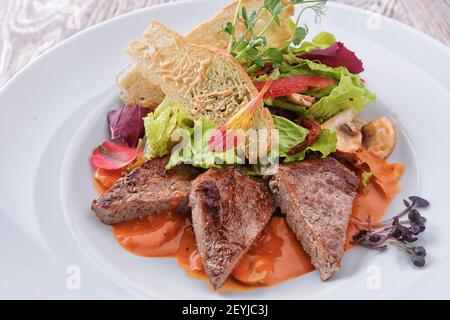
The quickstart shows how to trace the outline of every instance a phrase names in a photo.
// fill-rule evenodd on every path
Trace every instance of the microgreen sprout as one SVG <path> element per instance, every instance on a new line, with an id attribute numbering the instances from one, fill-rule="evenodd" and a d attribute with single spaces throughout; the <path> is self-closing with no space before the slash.
<path id="1" fill-rule="evenodd" d="M 238 62 L 252 70 L 256 67 L 263 68 L 269 62 L 277 66 L 281 65 L 283 54 L 291 45 L 296 46 L 300 44 L 304 39 L 308 32 L 307 26 L 299 26 L 301 16 L 307 10 L 313 10 L 316 15 L 316 20 L 320 20 L 320 16 L 324 13 L 324 6 L 328 0 L 290 0 L 289 2 L 282 0 L 265 0 L 263 6 L 257 10 L 248 11 L 241 0 L 240 0 L 237 5 L 233 20 L 224 24 L 223 31 L 229 35 L 228 51 Z M 266 34 L 274 24 L 280 25 L 283 11 L 289 7 L 298 4 L 305 5 L 301 10 L 296 22 L 292 22 L 295 26 L 291 39 L 283 48 L 272 48 L 267 45 Z M 264 26 L 256 26 L 266 12 L 270 17 Z M 238 24 L 242 24 L 246 29 L 237 37 L 237 32 Z"/>
<path id="2" fill-rule="evenodd" d="M 362 221 L 354 218 L 352 222 L 360 229 L 353 237 L 353 242 L 366 248 L 380 251 L 384 251 L 390 245 L 394 246 L 409 255 L 413 264 L 422 268 L 425 264 L 426 250 L 421 246 L 412 245 L 418 240 L 418 236 L 426 230 L 426 218 L 421 215 L 418 209 L 429 207 L 429 202 L 421 197 L 413 196 L 404 201 L 406 208 L 397 215 L 391 219 L 385 220 L 378 223 L 371 223 L 370 218 L 366 221 Z M 408 219 L 400 220 L 406 216 Z"/>

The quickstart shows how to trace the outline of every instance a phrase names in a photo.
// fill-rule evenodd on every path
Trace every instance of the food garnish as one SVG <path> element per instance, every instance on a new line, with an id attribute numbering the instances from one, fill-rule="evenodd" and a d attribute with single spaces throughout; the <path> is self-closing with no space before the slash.
<path id="1" fill-rule="evenodd" d="M 369 103 L 376 101 L 376 96 L 366 89 L 355 75 L 351 75 L 346 69 L 339 69 L 341 72 L 338 86 L 333 89 L 329 94 L 323 97 L 311 107 L 307 110 L 318 121 L 323 122 L 345 110 L 352 108 L 356 109 L 359 112 L 363 111 L 365 106 Z M 320 65 L 320 68 L 328 68 L 333 69 L 324 65 Z"/>
<path id="2" fill-rule="evenodd" d="M 425 228 L 426 219 L 417 211 L 430 205 L 425 199 L 414 197 L 405 202 L 406 209 L 392 219 L 379 222 L 398 190 L 398 181 L 404 169 L 401 164 L 388 164 L 384 159 L 395 146 L 395 133 L 389 121 L 381 118 L 364 125 L 358 116 L 368 104 L 377 100 L 359 74 L 364 70 L 361 60 L 331 33 L 322 32 L 307 42 L 308 27 L 300 25 L 302 14 L 308 10 L 314 11 L 318 20 L 324 12 L 325 0 L 239 0 L 193 30 L 184 37 L 158 21 L 151 21 L 143 39 L 130 42 L 127 50 L 132 62 L 128 76 L 120 84 L 124 108 L 108 113 L 112 141 L 107 141 L 95 149 L 91 157 L 97 184 L 109 190 L 93 203 L 92 209 L 103 223 L 113 225 L 132 220 L 135 225 L 150 215 L 155 224 L 169 207 L 180 220 L 180 228 L 190 229 L 186 247 L 173 248 L 177 253 L 198 250 L 194 270 L 206 272 L 214 289 L 221 287 L 239 263 L 246 260 L 242 249 L 252 247 L 274 213 L 274 196 L 286 226 L 292 229 L 292 244 L 303 247 L 301 274 L 311 271 L 314 264 L 324 281 L 339 269 L 350 232 L 353 242 L 367 248 L 382 251 L 391 245 L 407 252 L 416 266 L 425 266 L 426 249 L 414 245 Z M 251 277 L 236 272 L 234 279 L 260 286 L 267 274 L 251 272 Z M 266 141 L 265 159 L 250 162 L 253 145 L 261 155 L 261 143 Z M 268 131 L 267 137 L 252 144 L 250 129 Z M 250 263 L 261 261 L 271 256 L 262 251 L 257 259 L 247 259 Z M 297 21 L 291 20 L 295 13 L 294 5 L 301 5 Z M 285 280 L 294 275 L 284 266 L 285 275 L 278 280 Z M 158 237 L 159 249 L 168 244 Z M 151 225 L 154 236 L 161 231 Z M 353 226 L 347 228 L 351 214 Z M 177 212 L 192 213 L 180 217 Z M 188 261 L 192 253 L 183 253 Z M 264 212 L 264 217 L 250 215 Z M 303 230 L 311 235 L 305 239 Z M 276 271 L 275 264 L 267 264 Z M 222 230 L 230 231 L 223 237 Z M 185 233 L 175 233 L 183 238 Z"/>
<path id="3" fill-rule="evenodd" d="M 358 74 L 364 71 L 363 64 L 361 60 L 357 57 L 355 53 L 346 48 L 342 42 L 337 42 L 327 48 L 323 49 L 316 49 L 308 53 L 300 55 L 300 58 L 312 60 L 319 61 L 324 64 L 331 67 L 338 67 L 342 66 L 347 68 L 350 72 L 354 74 Z"/>
<path id="4" fill-rule="evenodd" d="M 92 164 L 95 168 L 109 170 L 116 170 L 124 168 L 129 165 L 135 160 L 142 154 L 142 150 L 141 146 L 134 148 L 129 147 L 125 144 L 115 141 L 105 141 L 98 147 L 94 150 L 92 154 L 90 159 Z"/>
<path id="5" fill-rule="evenodd" d="M 371 223 L 370 218 L 366 222 L 353 218 L 353 223 L 360 227 L 365 227 L 364 229 L 360 229 L 358 233 L 352 236 L 354 243 L 367 248 L 380 251 L 384 251 L 391 245 L 403 251 L 409 255 L 413 264 L 419 267 L 423 267 L 425 263 L 426 250 L 421 246 L 415 246 L 412 244 L 418 240 L 418 236 L 426 230 L 426 225 L 427 219 L 420 214 L 419 209 L 428 207 L 431 204 L 426 200 L 417 196 L 411 196 L 408 201 L 404 199 L 405 209 L 391 219 L 386 220 L 376 223 Z M 407 215 L 408 219 L 400 220 Z"/>
<path id="6" fill-rule="evenodd" d="M 259 67 L 263 68 L 265 64 L 264 61 L 269 59 L 278 64 L 282 63 L 283 57 L 282 50 L 292 45 L 299 45 L 307 35 L 308 31 L 307 26 L 299 26 L 300 19 L 303 13 L 308 10 L 313 10 L 316 14 L 317 21 L 324 12 L 324 6 L 328 0 L 292 0 L 288 1 L 278 0 L 265 0 L 263 5 L 259 10 L 248 12 L 245 6 L 241 5 L 244 1 L 240 0 L 237 6 L 233 21 L 228 22 L 222 29 L 230 35 L 228 47 L 228 51 L 240 64 L 253 64 Z M 289 23 L 292 29 L 292 36 L 288 44 L 287 42 L 284 48 L 268 48 L 267 43 L 266 34 L 274 24 L 280 25 L 282 21 L 281 15 L 286 8 L 298 4 L 306 4 L 299 14 L 296 22 L 290 20 Z M 240 37 L 236 38 L 236 31 L 238 22 L 242 22 L 245 26 L 246 30 Z M 263 28 L 257 25 L 263 15 L 268 12 L 271 17 Z"/>
<path id="7" fill-rule="evenodd" d="M 300 152 L 305 150 L 314 143 L 322 131 L 322 129 L 319 123 L 313 120 L 301 118 L 299 118 L 294 121 L 298 124 L 298 125 L 309 130 L 309 133 L 306 139 L 301 143 L 293 147 L 288 151 L 288 155 L 294 155 Z"/>
<path id="8" fill-rule="evenodd" d="M 108 119 L 110 130 L 112 140 L 122 139 L 131 147 L 136 147 L 139 141 L 144 135 L 144 124 L 143 119 L 146 115 L 152 111 L 152 110 L 148 108 L 144 108 L 139 105 L 132 105 L 108 112 Z"/>
<path id="9" fill-rule="evenodd" d="M 234 115 L 223 125 L 216 130 L 216 133 L 211 136 L 208 142 L 211 151 L 225 151 L 235 146 L 237 139 L 236 133 L 240 130 L 246 132 L 251 126 L 254 115 L 263 105 L 263 100 L 266 93 L 274 82 L 270 78 L 261 89 L 258 95 L 253 99 L 243 108 Z"/>
<path id="10" fill-rule="evenodd" d="M 314 153 L 320 155 L 322 159 L 327 157 L 332 153 L 336 151 L 336 146 L 337 140 L 335 132 L 328 130 L 322 130 L 314 140 L 314 141 L 311 145 L 305 146 L 309 143 L 308 138 L 310 131 L 294 122 L 282 117 L 274 116 L 275 127 L 279 133 L 279 156 L 284 159 L 285 162 L 290 162 L 301 161 L 305 159 L 308 153 Z M 304 145 L 304 149 L 292 155 L 293 148 L 306 141 L 308 142 Z"/>
<path id="11" fill-rule="evenodd" d="M 292 76 L 290 77 L 282 78 L 274 80 L 268 89 L 264 96 L 264 99 L 268 99 L 286 96 L 296 93 L 303 93 L 307 92 L 309 88 L 322 89 L 331 85 L 335 83 L 335 81 L 331 79 L 323 77 L 317 76 Z M 255 85 L 258 90 L 262 90 L 262 88 L 268 83 L 257 83 Z"/>

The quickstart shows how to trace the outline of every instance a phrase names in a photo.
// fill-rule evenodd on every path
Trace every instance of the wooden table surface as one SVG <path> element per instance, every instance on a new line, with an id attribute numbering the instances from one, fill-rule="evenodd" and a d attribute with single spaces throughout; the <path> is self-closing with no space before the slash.
<path id="1" fill-rule="evenodd" d="M 179 1 L 184 0 L 0 0 L 0 87 L 18 71 L 38 56 L 62 40 L 78 32 L 83 29 L 115 16 L 134 10 L 160 3 Z M 379 12 L 421 30 L 444 43 L 450 46 L 450 0 L 335 0 L 335 1 Z"/>

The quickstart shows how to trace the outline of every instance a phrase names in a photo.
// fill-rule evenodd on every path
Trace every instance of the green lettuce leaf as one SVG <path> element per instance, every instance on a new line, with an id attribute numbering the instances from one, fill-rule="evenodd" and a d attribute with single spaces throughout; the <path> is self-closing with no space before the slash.
<path id="1" fill-rule="evenodd" d="M 227 164 L 238 164 L 243 163 L 243 160 L 236 155 L 234 149 L 230 149 L 225 152 L 216 152 L 209 150 L 208 142 L 212 134 L 214 133 L 218 126 L 213 121 L 206 117 L 203 117 L 196 121 L 193 129 L 180 127 L 174 131 L 173 135 L 181 141 L 173 148 L 172 153 L 166 168 L 168 170 L 180 164 L 190 164 L 196 167 L 207 169 L 215 167 L 220 168 Z"/>
<path id="2" fill-rule="evenodd" d="M 281 98 L 276 98 L 271 101 L 270 106 L 276 107 L 276 108 L 290 111 L 294 112 L 300 117 L 308 119 L 314 119 L 314 118 L 309 112 L 307 107 L 291 103 L 285 98 L 283 97 L 279 97 Z M 266 101 L 265 103 L 269 105 Z"/>
<path id="3" fill-rule="evenodd" d="M 325 129 L 320 134 L 314 143 L 309 147 L 305 150 L 301 152 L 294 155 L 288 156 L 285 157 L 284 161 L 287 162 L 301 161 L 304 160 L 308 151 L 320 152 L 322 154 L 322 158 L 326 158 L 332 153 L 336 151 L 337 138 L 335 132 Z"/>
<path id="4" fill-rule="evenodd" d="M 322 122 L 349 108 L 354 108 L 359 111 L 363 111 L 365 106 L 370 102 L 374 102 L 376 98 L 375 95 L 370 92 L 366 89 L 359 86 L 355 86 L 350 75 L 342 75 L 339 85 L 331 91 L 330 95 L 323 97 L 308 110 L 318 121 Z"/>
<path id="5" fill-rule="evenodd" d="M 296 55 L 301 54 L 309 53 L 310 51 L 318 49 L 325 49 L 329 47 L 335 43 L 337 41 L 334 35 L 330 33 L 326 32 L 322 32 L 317 35 L 317 36 L 313 38 L 311 42 L 307 41 L 303 41 L 300 46 L 300 47 L 293 49 L 292 53 Z"/>
<path id="6" fill-rule="evenodd" d="M 308 109 L 308 114 L 312 116 L 320 122 L 327 120 L 340 112 L 352 107 L 361 112 L 367 104 L 376 101 L 376 96 L 367 89 L 359 76 L 352 74 L 344 67 L 333 68 L 313 61 L 296 58 L 297 65 L 283 65 L 281 71 L 283 76 L 304 75 L 316 75 L 329 78 L 335 80 L 337 84 L 321 89 L 313 89 L 307 92 L 308 95 L 312 95 L 319 99 L 312 107 Z"/>
<path id="7" fill-rule="evenodd" d="M 169 153 L 169 149 L 168 146 L 171 139 L 172 132 L 175 130 L 179 121 L 180 113 L 180 108 L 175 104 L 169 100 L 165 99 L 155 111 L 147 115 L 144 119 L 145 136 L 146 140 L 144 150 L 144 156 L 147 160 L 157 157 L 162 157 Z"/>
<path id="8" fill-rule="evenodd" d="M 303 142 L 306 138 L 309 132 L 308 130 L 287 119 L 283 117 L 272 115 L 273 120 L 275 129 L 278 130 L 279 143 L 278 144 L 278 157 L 286 157 L 289 150 L 293 147 Z"/>
<path id="9" fill-rule="evenodd" d="M 323 49 L 329 47 L 338 41 L 336 40 L 335 36 L 331 33 L 327 32 L 320 32 L 317 36 L 313 38 L 313 43 L 317 45 L 320 49 Z"/>
<path id="10" fill-rule="evenodd" d="M 280 71 L 282 76 L 287 77 L 287 76 L 308 75 L 313 75 L 320 76 L 339 81 L 343 74 L 351 76 L 353 81 L 355 85 L 362 85 L 360 79 L 359 75 L 353 75 L 344 67 L 335 67 L 337 68 L 330 67 L 324 64 L 318 63 L 311 60 L 303 59 L 296 57 L 289 57 L 289 64 L 283 64 Z"/>

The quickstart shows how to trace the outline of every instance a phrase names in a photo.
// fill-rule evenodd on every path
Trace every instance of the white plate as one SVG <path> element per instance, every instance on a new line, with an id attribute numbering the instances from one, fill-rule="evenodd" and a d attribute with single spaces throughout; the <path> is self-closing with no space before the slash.
<path id="1" fill-rule="evenodd" d="M 450 279 L 447 274 L 450 264 L 450 216 L 447 205 L 450 194 L 449 152 L 450 94 L 450 53 L 447 47 L 412 29 L 389 19 L 380 18 L 381 28 L 373 31 L 367 28 L 369 13 L 333 3 L 320 25 L 314 25 L 312 17 L 307 17 L 313 34 L 321 30 L 331 31 L 363 59 L 366 69 L 364 76 L 370 89 L 378 94 L 378 102 L 367 109 L 366 117 L 385 114 L 396 121 L 400 141 L 390 160 L 405 163 L 407 172 L 401 182 L 402 191 L 389 210 L 392 215 L 401 207 L 401 198 L 410 195 L 421 195 L 432 201 L 432 207 L 425 212 L 429 222 L 424 242 L 429 254 L 427 267 L 422 270 L 414 269 L 404 255 L 392 249 L 382 255 L 357 248 L 346 255 L 343 267 L 332 281 L 321 283 L 316 272 L 270 288 L 221 296 L 210 291 L 204 282 L 188 278 L 172 259 L 153 259 L 136 257 L 121 249 L 112 236 L 110 228 L 98 223 L 90 211 L 90 202 L 96 195 L 91 182 L 91 170 L 88 159 L 92 149 L 107 136 L 106 111 L 120 105 L 114 79 L 116 72 L 128 61 L 123 49 L 129 40 L 140 37 L 149 19 L 158 19 L 183 34 L 225 5 L 229 0 L 210 1 L 196 0 L 153 7 L 123 16 L 89 29 L 66 41 L 41 57 L 9 82 L 0 93 L 0 129 L 1 143 L 0 174 L 0 298 L 231 298 L 274 299 L 333 298 L 450 298 Z M 80 289 L 73 288 L 76 272 L 80 270 Z M 378 276 L 380 281 L 371 281 Z"/>

